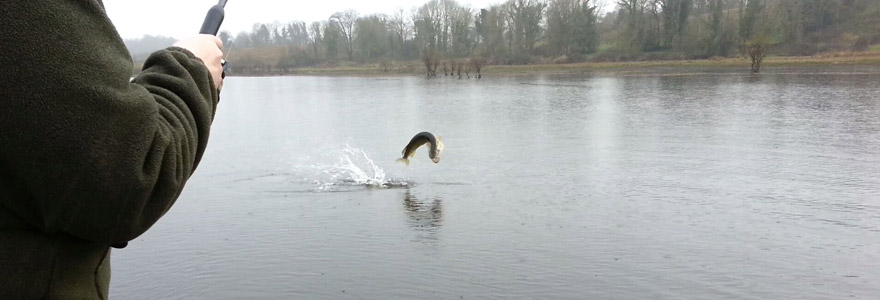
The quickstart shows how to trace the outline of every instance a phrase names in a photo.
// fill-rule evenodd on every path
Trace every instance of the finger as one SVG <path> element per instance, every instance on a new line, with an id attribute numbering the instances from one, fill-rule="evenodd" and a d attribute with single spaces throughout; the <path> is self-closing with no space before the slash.
<path id="1" fill-rule="evenodd" d="M 212 75 L 214 82 L 216 86 L 221 86 L 223 81 L 222 74 L 222 67 L 220 68 L 215 68 L 212 73 L 214 73 Z"/>
<path id="2" fill-rule="evenodd" d="M 222 59 L 223 55 L 223 53 L 222 49 L 218 49 L 215 51 L 215 55 L 216 55 L 220 58 Z"/>
<path id="3" fill-rule="evenodd" d="M 222 53 L 223 48 L 223 44 L 222 40 L 217 37 L 218 36 L 210 35 L 206 35 L 221 51 Z"/>

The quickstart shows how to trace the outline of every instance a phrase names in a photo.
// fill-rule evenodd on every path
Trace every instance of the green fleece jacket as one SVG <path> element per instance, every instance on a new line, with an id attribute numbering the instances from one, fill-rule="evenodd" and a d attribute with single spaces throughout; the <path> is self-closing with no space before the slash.
<path id="1" fill-rule="evenodd" d="M 99 0 L 0 0 L 0 299 L 107 299 L 110 279 L 109 254 L 112 245 L 125 244 L 142 234 L 170 209 L 198 164 L 205 148 L 219 96 L 206 65 L 186 50 L 172 47 L 153 53 L 147 60 L 141 73 L 130 81 L 132 60 Z"/>

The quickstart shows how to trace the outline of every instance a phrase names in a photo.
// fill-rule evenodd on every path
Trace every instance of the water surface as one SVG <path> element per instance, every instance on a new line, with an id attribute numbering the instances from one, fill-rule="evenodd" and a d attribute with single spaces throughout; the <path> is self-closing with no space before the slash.
<path id="1" fill-rule="evenodd" d="M 880 293 L 880 234 L 880 70 L 869 66 L 801 69 L 769 69 L 761 75 L 713 71 L 624 74 L 536 75 L 473 79 L 406 77 L 311 77 L 227 78 L 205 157 L 180 199 L 169 213 L 147 233 L 113 254 L 112 298 L 125 299 L 839 299 L 875 299 Z M 432 164 L 422 148 L 409 167 L 394 163 L 411 135 L 426 130 L 441 136 L 446 146 L 440 164 Z"/>

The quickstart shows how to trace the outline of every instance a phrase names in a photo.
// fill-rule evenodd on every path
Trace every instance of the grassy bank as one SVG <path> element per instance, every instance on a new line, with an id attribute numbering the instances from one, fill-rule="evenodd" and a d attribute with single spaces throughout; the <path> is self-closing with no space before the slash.
<path id="1" fill-rule="evenodd" d="M 650 72 L 665 68 L 678 68 L 687 69 L 708 68 L 741 69 L 744 73 L 750 71 L 750 59 L 741 58 L 722 58 L 695 60 L 669 60 L 618 62 L 595 62 L 560 64 L 496 65 L 484 66 L 483 75 L 509 75 L 543 73 L 577 73 L 600 72 L 622 72 L 629 73 Z M 377 64 L 369 65 L 355 65 L 324 67 L 313 67 L 295 68 L 287 70 L 275 70 L 238 72 L 234 68 L 235 61 L 231 61 L 230 76 L 263 76 L 296 75 L 349 76 L 421 75 L 425 74 L 424 67 L 418 62 L 397 62 L 393 67 L 383 68 Z M 842 52 L 828 53 L 812 56 L 777 56 L 764 58 L 763 70 L 779 67 L 833 65 L 880 65 L 880 50 L 863 52 Z M 442 71 L 438 71 L 442 77 Z"/>
<path id="2" fill-rule="evenodd" d="M 577 73 L 601 71 L 633 71 L 657 69 L 662 68 L 721 68 L 740 69 L 744 72 L 750 72 L 751 61 L 746 58 L 721 58 L 717 59 L 685 60 L 642 61 L 630 62 L 612 62 L 561 64 L 521 65 L 501 66 L 490 66 L 485 74 L 510 74 L 533 73 Z M 778 67 L 821 65 L 863 65 L 880 64 L 880 52 L 864 53 L 837 53 L 805 57 L 769 57 L 765 58 L 762 69 Z"/>

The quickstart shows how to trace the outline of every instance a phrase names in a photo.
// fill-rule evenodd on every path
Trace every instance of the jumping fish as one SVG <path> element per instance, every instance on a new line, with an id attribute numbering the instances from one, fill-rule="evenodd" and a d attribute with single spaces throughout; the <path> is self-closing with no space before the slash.
<path id="1" fill-rule="evenodd" d="M 414 157 L 416 150 L 424 144 L 428 144 L 429 148 L 429 158 L 435 163 L 439 163 L 441 153 L 444 147 L 440 137 L 435 137 L 431 132 L 421 132 L 416 134 L 405 147 L 402 152 L 403 157 L 395 161 L 402 162 L 409 166 L 409 159 Z"/>

